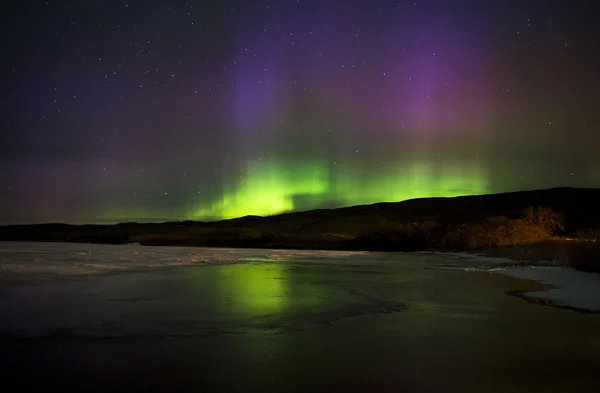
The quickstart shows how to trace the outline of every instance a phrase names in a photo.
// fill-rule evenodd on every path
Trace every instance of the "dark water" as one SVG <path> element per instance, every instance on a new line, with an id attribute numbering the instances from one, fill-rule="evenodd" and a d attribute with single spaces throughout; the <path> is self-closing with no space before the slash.
<path id="1" fill-rule="evenodd" d="M 55 389 L 77 391 L 309 392 L 341 391 L 388 392 L 542 392 L 595 391 L 600 384 L 600 316 L 532 304 L 505 294 L 510 290 L 535 290 L 534 284 L 489 274 L 440 269 L 449 260 L 416 254 L 373 254 L 345 261 L 339 259 L 259 261 L 243 264 L 173 268 L 125 274 L 57 279 L 3 286 L 0 292 L 0 375 L 6 384 L 13 383 L 20 388 Z"/>

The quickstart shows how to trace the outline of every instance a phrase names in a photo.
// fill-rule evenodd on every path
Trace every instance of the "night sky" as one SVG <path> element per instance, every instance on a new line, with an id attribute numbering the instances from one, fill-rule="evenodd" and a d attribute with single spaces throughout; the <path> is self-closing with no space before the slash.
<path id="1" fill-rule="evenodd" d="M 600 28 L 592 1 L 519 0 L 315 1 L 307 0 L 235 1 L 62 0 L 3 2 L 0 72 L 0 223 L 155 221 L 182 219 L 213 219 L 408 199 L 416 197 L 465 195 L 560 186 L 600 187 Z"/>

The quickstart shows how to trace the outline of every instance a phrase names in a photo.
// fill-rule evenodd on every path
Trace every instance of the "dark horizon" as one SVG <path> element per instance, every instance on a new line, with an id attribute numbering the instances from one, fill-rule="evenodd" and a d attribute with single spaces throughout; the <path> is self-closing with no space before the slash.
<path id="1" fill-rule="evenodd" d="M 600 187 L 600 119 L 597 115 L 597 92 L 600 88 L 600 28 L 594 19 L 594 1 L 507 1 L 495 5 L 473 0 L 373 1 L 298 1 L 146 2 L 141 0 L 84 2 L 70 1 L 10 2 L 2 16 L 4 56 L 0 63 L 2 111 L 0 118 L 0 222 L 121 222 L 125 220 L 204 220 L 398 201 L 420 197 L 471 195 L 555 187 Z"/>
<path id="2" fill-rule="evenodd" d="M 577 187 L 560 186 L 543 189 L 524 189 L 485 194 L 471 194 L 448 197 L 422 197 L 399 201 L 383 202 L 377 202 L 366 204 L 351 205 L 332 208 L 325 207 L 321 208 L 280 212 L 276 214 L 260 216 L 251 214 L 242 216 L 222 219 L 218 218 L 197 220 L 173 217 L 169 218 L 144 218 L 140 217 L 132 218 L 127 218 L 117 221 L 110 220 L 82 221 L 41 221 L 33 219 L 31 221 L 9 222 L 0 221 L 0 226 L 57 225 L 72 225 L 76 226 L 85 225 L 107 225 L 130 224 L 163 224 L 192 221 L 207 223 L 233 220 L 246 217 L 266 217 L 287 214 L 309 212 L 316 210 L 334 210 L 362 206 L 368 206 L 383 203 L 399 203 L 417 199 L 448 198 L 473 197 L 491 195 L 499 195 L 517 193 L 523 193 L 541 191 L 564 190 L 600 190 L 600 188 L 589 188 Z M 539 203 L 538 206 L 545 206 L 545 203 Z"/>

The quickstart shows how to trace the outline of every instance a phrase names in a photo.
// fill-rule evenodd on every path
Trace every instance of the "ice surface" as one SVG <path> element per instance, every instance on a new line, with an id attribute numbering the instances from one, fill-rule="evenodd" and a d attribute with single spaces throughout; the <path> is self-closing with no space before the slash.
<path id="1" fill-rule="evenodd" d="M 263 261 L 277 261 L 292 260 L 296 262 L 311 263 L 370 265 L 394 263 L 415 263 L 419 265 L 441 269 L 453 269 L 490 272 L 539 282 L 551 286 L 551 290 L 524 294 L 525 296 L 549 300 L 571 308 L 600 312 L 600 275 L 557 266 L 552 262 L 519 262 L 504 258 L 494 258 L 472 253 L 430 253 L 410 254 L 411 258 L 404 258 L 402 253 L 385 253 L 338 251 L 242 249 L 181 247 L 148 247 L 137 244 L 121 245 L 107 245 L 72 243 L 47 243 L 1 242 L 0 247 L 0 277 L 4 283 L 14 282 L 16 277 L 32 277 L 75 276 L 114 273 L 178 266 L 256 263 Z M 449 266 L 439 262 L 449 258 L 458 262 Z"/>
<path id="2" fill-rule="evenodd" d="M 571 312 L 554 312 L 503 296 L 502 291 L 512 289 L 512 280 L 447 269 L 452 266 L 482 266 L 483 261 L 418 253 L 371 253 L 154 247 L 51 243 L 0 243 L 0 265 L 6 273 L 0 275 L 0 369 L 5 383 L 31 390 L 71 391 L 84 386 L 88 391 L 184 391 L 194 389 L 204 392 L 239 391 L 315 391 L 315 385 L 324 386 L 323 391 L 424 391 L 496 392 L 515 391 L 589 391 L 597 380 L 600 319 Z M 143 274 L 100 274 L 115 271 L 131 271 L 146 270 Z M 199 265 L 195 268 L 160 269 L 172 265 Z M 534 288 L 528 282 L 521 288 Z"/>
<path id="3" fill-rule="evenodd" d="M 556 266 L 558 262 L 550 261 L 517 261 L 502 257 L 493 257 L 487 256 L 481 253 L 469 252 L 431 252 L 423 252 L 423 254 L 428 254 L 435 255 L 451 259 L 458 259 L 460 260 L 474 262 L 480 265 L 480 267 L 474 267 L 470 266 L 466 267 L 458 267 L 462 270 L 467 270 L 471 271 L 474 270 L 489 271 L 502 270 L 507 267 L 524 266 L 532 265 L 533 266 Z"/>
<path id="4" fill-rule="evenodd" d="M 173 266 L 184 266 L 202 264 L 227 264 L 257 262 L 265 260 L 284 260 L 288 258 L 305 259 L 315 262 L 319 260 L 345 259 L 369 254 L 362 252 L 246 249 L 179 247 L 150 247 L 137 244 L 119 245 L 108 245 L 75 243 L 3 242 L 0 245 L 0 274 L 47 274 L 64 276 L 79 275 L 102 274 L 116 272 L 134 271 Z"/>

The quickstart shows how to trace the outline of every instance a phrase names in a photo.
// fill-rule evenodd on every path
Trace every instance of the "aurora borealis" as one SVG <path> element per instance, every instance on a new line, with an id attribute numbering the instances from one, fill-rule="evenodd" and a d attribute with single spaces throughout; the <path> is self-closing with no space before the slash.
<path id="1" fill-rule="evenodd" d="M 600 187 L 600 122 L 597 93 L 600 86 L 600 32 L 591 1 L 351 1 L 286 0 L 282 1 L 62 1 L 11 2 L 2 15 L 4 54 L 0 64 L 2 108 L 0 143 L 0 222 L 104 222 L 191 219 L 207 220 L 434 196 L 449 196 L 562 186 Z"/>

